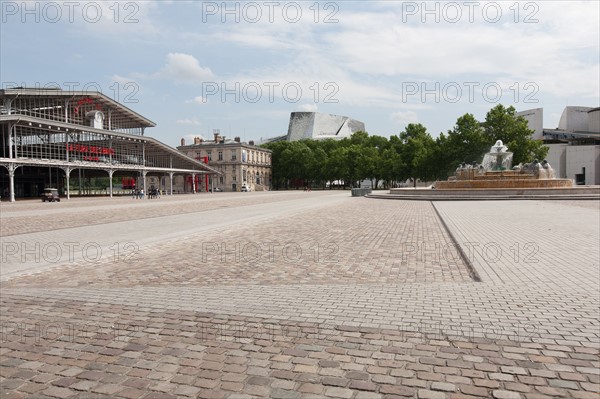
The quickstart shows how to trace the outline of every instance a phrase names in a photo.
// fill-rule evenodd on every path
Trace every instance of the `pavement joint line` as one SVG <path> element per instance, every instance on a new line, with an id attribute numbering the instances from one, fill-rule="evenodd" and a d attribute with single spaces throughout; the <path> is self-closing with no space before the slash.
<path id="1" fill-rule="evenodd" d="M 462 247 L 456 238 L 453 233 L 449 228 L 445 220 L 440 213 L 434 201 L 430 201 L 435 212 L 442 225 L 454 244 L 458 249 L 460 255 L 463 261 L 467 267 L 472 278 L 476 282 L 483 282 L 479 274 L 475 268 L 471 260 L 464 251 Z"/>

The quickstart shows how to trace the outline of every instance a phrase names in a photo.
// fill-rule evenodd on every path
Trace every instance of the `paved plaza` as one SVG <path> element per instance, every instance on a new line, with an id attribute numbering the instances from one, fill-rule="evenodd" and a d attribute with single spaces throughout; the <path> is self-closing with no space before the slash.
<path id="1" fill-rule="evenodd" d="M 0 204 L 0 327 L 0 398 L 323 398 L 369 399 L 390 398 L 600 398 L 600 204 L 596 201 L 406 201 L 350 197 L 348 190 L 321 192 L 265 192 L 183 195 L 150 200 L 126 198 L 84 198 L 47 204 L 35 200 Z"/>

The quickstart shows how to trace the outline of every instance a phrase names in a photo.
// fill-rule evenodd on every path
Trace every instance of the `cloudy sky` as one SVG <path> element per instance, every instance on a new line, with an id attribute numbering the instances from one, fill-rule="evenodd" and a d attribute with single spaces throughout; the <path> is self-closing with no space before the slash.
<path id="1" fill-rule="evenodd" d="M 157 123 L 147 134 L 175 147 L 182 137 L 211 136 L 214 128 L 229 137 L 239 136 L 246 141 L 286 134 L 291 111 L 315 111 L 349 116 L 364 122 L 369 133 L 385 136 L 399 133 L 410 122 L 422 122 L 433 136 L 452 128 L 458 116 L 468 112 L 480 119 L 496 104 L 512 105 L 519 110 L 544 107 L 544 127 L 556 128 L 562 109 L 568 105 L 598 106 L 600 94 L 599 1 L 538 1 L 376 2 L 340 1 L 308 2 L 92 1 L 23 2 L 1 1 L 0 72 L 3 87 L 59 85 L 64 88 L 99 90 Z"/>

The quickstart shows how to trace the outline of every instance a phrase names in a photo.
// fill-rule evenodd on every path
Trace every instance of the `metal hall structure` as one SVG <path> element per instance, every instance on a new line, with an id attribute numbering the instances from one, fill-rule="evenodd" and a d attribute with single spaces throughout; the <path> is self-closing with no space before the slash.
<path id="1" fill-rule="evenodd" d="M 218 171 L 145 134 L 147 128 L 154 127 L 155 123 L 99 92 L 81 91 L 65 91 L 60 89 L 12 88 L 0 90 L 0 176 L 1 196 L 15 202 L 15 197 L 37 197 L 47 187 L 58 188 L 68 199 L 70 195 L 70 178 L 74 171 L 95 177 L 108 177 L 109 185 L 106 189 L 108 196 L 113 197 L 113 176 L 125 179 L 134 177 L 139 189 L 147 193 L 146 178 L 152 176 L 162 180 L 166 192 L 173 195 L 173 180 L 176 175 L 188 177 L 195 183 L 197 175 L 221 175 Z M 196 193 L 197 189 L 193 184 L 191 191 Z"/>

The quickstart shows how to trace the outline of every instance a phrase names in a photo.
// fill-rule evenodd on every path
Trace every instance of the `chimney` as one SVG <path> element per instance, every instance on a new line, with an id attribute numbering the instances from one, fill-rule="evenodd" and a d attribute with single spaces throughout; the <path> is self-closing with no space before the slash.
<path id="1" fill-rule="evenodd" d="M 240 143 L 240 137 L 235 137 L 234 140 L 235 142 Z"/>
<path id="2" fill-rule="evenodd" d="M 181 141 L 181 146 L 185 146 L 185 138 L 182 138 Z"/>
<path id="3" fill-rule="evenodd" d="M 201 142 L 199 137 L 194 137 L 194 144 L 199 144 Z"/>
<path id="4" fill-rule="evenodd" d="M 215 143 L 218 143 L 219 139 L 219 135 L 220 137 L 219 133 L 214 133 L 214 139 Z"/>
<path id="5" fill-rule="evenodd" d="M 254 141 L 252 140 L 250 140 L 248 144 L 253 146 L 254 145 Z"/>
<path id="6" fill-rule="evenodd" d="M 221 138 L 220 136 L 220 141 L 221 143 L 225 143 L 226 139 L 226 136 L 222 136 Z"/>

